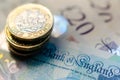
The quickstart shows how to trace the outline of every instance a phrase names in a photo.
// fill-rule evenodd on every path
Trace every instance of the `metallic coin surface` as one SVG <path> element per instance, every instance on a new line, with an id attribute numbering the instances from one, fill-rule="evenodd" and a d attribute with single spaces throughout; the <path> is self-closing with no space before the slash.
<path id="1" fill-rule="evenodd" d="M 39 48 L 49 40 L 50 36 L 49 36 L 42 42 L 38 44 L 34 44 L 34 45 L 30 43 L 30 44 L 27 45 L 23 43 L 19 43 L 13 39 L 8 29 L 7 28 L 6 26 L 5 33 L 6 31 L 6 36 L 7 40 L 11 46 L 18 50 L 27 51 L 32 51 Z"/>
<path id="2" fill-rule="evenodd" d="M 41 47 L 44 47 L 45 43 L 46 44 L 48 43 L 46 42 L 44 43 L 42 43 L 44 44 L 38 47 L 40 48 L 37 48 L 31 51 L 28 51 L 17 49 L 13 46 L 11 45 L 9 45 L 9 49 L 12 55 L 13 54 L 20 56 L 27 56 L 25 57 L 33 55 L 40 53 L 41 53 L 41 49 L 42 51 Z"/>
<path id="3" fill-rule="evenodd" d="M 7 22 L 9 32 L 13 35 L 18 38 L 25 39 L 31 40 L 29 39 L 35 39 L 40 37 L 48 33 L 50 29 L 51 31 L 53 24 L 53 17 L 50 11 L 45 7 L 41 5 L 35 4 L 26 4 L 24 5 L 23 5 L 19 7 L 18 7 L 11 12 L 8 17 Z"/>

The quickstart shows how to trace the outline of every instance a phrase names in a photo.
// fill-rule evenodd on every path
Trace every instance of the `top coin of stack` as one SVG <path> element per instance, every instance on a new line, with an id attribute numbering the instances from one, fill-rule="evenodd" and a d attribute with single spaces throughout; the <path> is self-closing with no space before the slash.
<path id="1" fill-rule="evenodd" d="M 7 41 L 8 41 L 10 45 L 16 49 L 22 50 L 25 51 L 31 51 L 38 48 L 39 47 L 45 43 L 49 38 L 52 31 L 53 25 L 53 17 L 50 11 L 45 7 L 41 5 L 37 4 L 27 4 L 20 6 L 13 10 L 8 16 L 6 25 L 5 29 Z"/>

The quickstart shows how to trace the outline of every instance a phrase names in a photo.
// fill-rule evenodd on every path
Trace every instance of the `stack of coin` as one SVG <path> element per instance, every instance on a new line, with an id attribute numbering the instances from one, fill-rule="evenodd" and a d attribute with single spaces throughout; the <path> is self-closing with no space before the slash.
<path id="1" fill-rule="evenodd" d="M 20 6 L 13 10 L 8 16 L 6 26 L 5 25 L 6 38 L 10 46 L 10 50 L 11 50 L 18 54 L 19 55 L 24 55 L 22 56 L 30 55 L 30 52 L 33 51 L 37 50 L 38 49 L 46 43 L 49 39 L 52 31 L 53 25 L 53 17 L 50 11 L 45 7 L 41 5 L 37 4 L 27 4 Z"/>

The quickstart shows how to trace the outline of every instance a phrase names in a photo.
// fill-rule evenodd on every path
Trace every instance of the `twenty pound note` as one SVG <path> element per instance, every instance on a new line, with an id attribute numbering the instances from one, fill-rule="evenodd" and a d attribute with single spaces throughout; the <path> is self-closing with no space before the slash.
<path id="1" fill-rule="evenodd" d="M 0 50 L 0 80 L 120 80 L 120 64 L 115 62 L 113 62 L 110 60 L 104 59 L 90 54 L 92 53 L 88 52 L 88 53 L 82 51 L 78 51 L 64 46 L 55 44 L 55 43 L 50 42 L 40 50 L 38 54 L 32 57 L 24 58 L 19 58 L 14 57 L 14 55 L 8 53 L 10 52 L 7 52 Z M 97 53 L 96 51 L 96 54 L 103 54 L 101 53 Z"/>

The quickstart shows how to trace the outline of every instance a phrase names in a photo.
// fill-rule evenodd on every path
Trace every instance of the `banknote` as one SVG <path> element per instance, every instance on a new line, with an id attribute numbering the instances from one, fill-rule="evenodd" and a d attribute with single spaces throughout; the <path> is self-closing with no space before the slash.
<path id="1" fill-rule="evenodd" d="M 120 12 L 118 8 L 120 5 L 119 6 L 120 2 L 119 0 L 102 0 L 98 2 L 96 1 L 98 0 L 90 0 L 90 2 L 91 6 L 98 16 L 98 19 L 99 17 L 102 21 L 104 25 L 105 25 L 114 32 L 115 32 L 115 34 L 119 37 L 120 36 L 119 25 L 120 25 L 119 20 Z"/>
<path id="2" fill-rule="evenodd" d="M 105 9 L 110 7 L 109 3 L 108 5 L 108 0 L 103 0 L 99 1 L 95 0 L 79 0 L 77 3 L 77 0 L 76 1 L 76 2 L 71 3 L 73 4 L 64 5 L 64 3 L 60 10 L 54 10 L 55 12 L 55 19 L 53 20 L 57 21 L 55 23 L 56 28 L 57 26 L 56 30 L 55 28 L 56 32 L 55 34 L 60 34 L 60 27 L 61 29 L 61 33 L 65 32 L 66 29 L 66 36 L 63 36 L 63 39 L 65 39 L 69 41 L 72 41 L 80 45 L 79 42 L 83 42 L 81 40 L 82 37 L 88 44 L 86 45 L 89 45 L 94 48 L 97 49 L 104 51 L 120 56 L 120 51 L 119 47 L 120 43 L 119 38 L 114 32 L 115 32 L 114 29 L 111 29 L 104 23 L 105 21 L 108 22 L 112 21 L 111 20 L 108 15 L 107 13 L 101 13 L 99 16 L 97 10 L 93 9 L 96 8 L 96 7 L 104 10 L 104 6 L 105 8 Z M 103 7 L 99 6 L 96 6 L 100 3 L 101 3 Z M 49 6 L 53 7 L 50 3 Z M 63 2 L 61 1 L 62 2 L 58 4 L 60 4 Z M 104 22 L 103 22 L 103 18 L 104 20 Z M 78 3 L 79 1 L 79 5 Z M 67 30 L 66 28 L 67 26 Z M 119 30 L 118 28 L 117 30 Z"/>
<path id="3" fill-rule="evenodd" d="M 107 52 L 100 50 L 95 49 L 92 47 L 88 45 L 87 46 L 83 40 L 80 44 L 81 45 L 79 45 L 74 42 L 70 42 L 66 40 L 63 40 L 59 38 L 54 39 L 56 38 L 51 38 L 50 42 L 54 43 L 55 44 L 61 48 L 66 47 L 69 49 L 69 48 L 72 49 L 77 50 L 75 51 L 80 51 L 91 54 L 92 55 L 94 55 L 101 58 L 107 59 L 112 61 L 119 62 L 120 60 L 119 56 L 111 54 L 110 54 Z M 97 53 L 98 53 L 98 54 L 97 55 Z"/>
<path id="4" fill-rule="evenodd" d="M 89 0 L 90 4 L 90 7 L 92 7 L 93 11 L 96 13 L 98 18 L 101 19 L 102 23 L 104 26 L 109 28 L 110 30 L 111 28 L 111 32 L 115 34 L 113 35 L 117 37 L 116 38 L 119 42 L 119 33 L 120 35 L 119 26 L 119 17 L 117 16 L 120 16 L 120 11 L 118 9 L 120 2 L 119 0 L 102 0 L 98 2 L 97 0 Z M 114 46 L 114 50 L 113 53 L 114 51 L 119 54 L 119 43 L 118 45 L 117 41 L 111 41 L 111 42 L 107 43 L 110 45 L 111 43 L 112 42 L 114 42 L 112 46 L 108 46 L 110 47 L 109 48 L 113 46 Z M 116 44 L 116 48 L 115 50 L 115 46 Z"/>
<path id="5" fill-rule="evenodd" d="M 108 59 L 103 58 L 100 56 L 94 56 L 94 54 L 103 54 L 97 52 L 93 54 L 94 53 L 88 52 L 86 54 L 86 51 L 72 49 L 70 45 L 74 45 L 75 44 L 71 44 L 69 45 L 64 43 L 64 46 L 63 43 L 57 43 L 53 41 L 50 41 L 50 42 L 45 45 L 47 46 L 42 47 L 42 49 L 36 55 L 29 57 L 22 57 L 16 56 L 9 52 L 8 51 L 0 50 L 0 80 L 109 80 L 120 79 L 120 64 L 112 61 Z M 103 55 L 106 56 L 110 56 L 108 55 Z M 63 44 L 62 45 L 58 45 L 61 44 Z"/>

